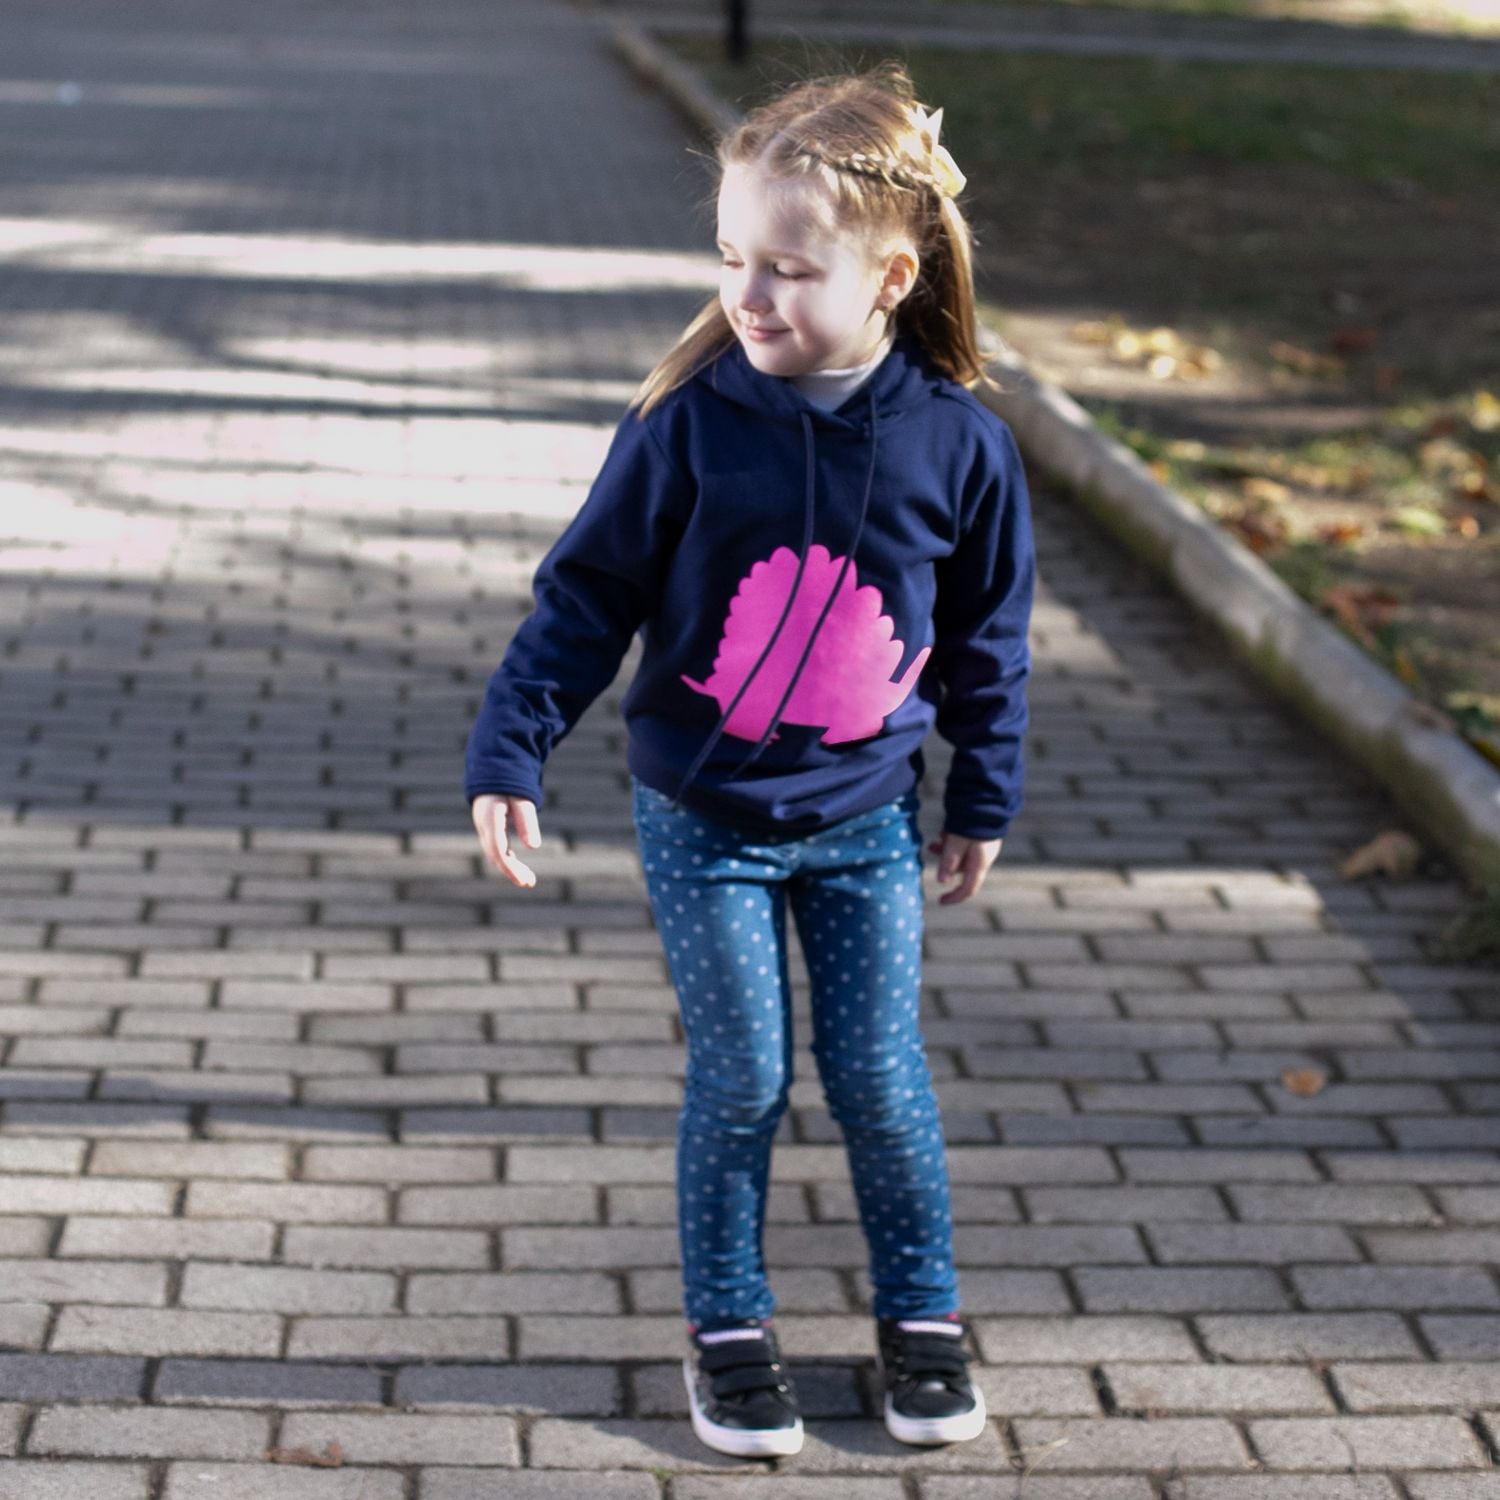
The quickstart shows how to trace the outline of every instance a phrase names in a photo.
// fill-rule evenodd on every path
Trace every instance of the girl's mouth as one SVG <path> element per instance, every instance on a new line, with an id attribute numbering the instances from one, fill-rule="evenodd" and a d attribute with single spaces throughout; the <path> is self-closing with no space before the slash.
<path id="1" fill-rule="evenodd" d="M 790 330 L 782 329 L 773 329 L 757 326 L 741 325 L 746 337 L 757 342 L 764 342 L 779 336 Z"/>

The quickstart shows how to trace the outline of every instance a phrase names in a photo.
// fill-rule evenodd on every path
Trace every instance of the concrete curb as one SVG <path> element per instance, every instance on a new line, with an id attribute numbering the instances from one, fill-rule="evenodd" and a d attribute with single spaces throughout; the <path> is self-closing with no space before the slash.
<path id="1" fill-rule="evenodd" d="M 610 42 L 631 69 L 647 82 L 659 88 L 696 128 L 715 138 L 735 128 L 742 118 L 740 113 L 708 87 L 694 69 L 673 56 L 651 39 L 640 27 L 627 23 L 612 23 L 609 28 Z"/>
<path id="2" fill-rule="evenodd" d="M 1016 352 L 987 329 L 993 368 L 1002 390 L 975 393 L 1011 426 L 1028 459 L 1069 490 L 1134 553 L 1166 576 L 1191 604 L 1225 633 L 1237 656 L 1383 784 L 1425 837 L 1444 850 L 1478 886 L 1500 885 L 1500 774 L 1456 733 L 1440 724 L 1402 685 L 1287 587 L 1270 568 L 1179 494 L 1157 481 L 1133 452 L 1100 431 L 1086 411 L 1061 389 L 1035 376 Z M 630 67 L 661 91 L 699 129 L 715 136 L 738 123 L 739 113 L 712 92 L 691 67 L 672 57 L 636 26 L 613 24 L 611 42 Z"/>
<path id="3" fill-rule="evenodd" d="M 1442 848 L 1480 885 L 1500 883 L 1500 775 L 1456 733 L 1440 724 L 1399 682 L 1287 587 L 1269 567 L 1180 495 L 1155 479 L 1135 453 L 1100 431 L 1083 408 L 1059 388 L 1034 376 L 1015 352 L 993 335 L 993 368 L 1005 394 L 978 393 L 1011 426 L 1028 457 L 1066 487 L 1132 551 L 1166 576 L 1191 604 L 1224 632 L 1239 657 L 1385 786 L 1423 834 Z"/>

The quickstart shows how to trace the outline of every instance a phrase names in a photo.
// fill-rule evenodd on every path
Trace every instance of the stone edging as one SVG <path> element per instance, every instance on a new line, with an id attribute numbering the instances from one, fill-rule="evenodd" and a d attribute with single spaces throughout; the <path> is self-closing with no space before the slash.
<path id="1" fill-rule="evenodd" d="M 1037 377 L 1002 339 L 987 330 L 992 369 L 1003 390 L 975 393 L 1010 425 L 1029 459 L 1067 488 L 1134 553 L 1167 577 L 1189 602 L 1223 631 L 1242 660 L 1384 785 L 1423 835 L 1446 852 L 1480 887 L 1500 884 L 1500 774 L 1455 732 L 1439 723 L 1401 684 L 1286 586 L 1269 567 L 1187 500 L 1154 478 L 1133 451 L 1100 431 L 1086 411 L 1060 388 Z M 617 24 L 610 28 L 612 45 L 634 71 L 658 88 L 701 130 L 716 136 L 738 123 L 739 114 L 715 94 L 690 66 L 671 56 L 636 26 Z"/>

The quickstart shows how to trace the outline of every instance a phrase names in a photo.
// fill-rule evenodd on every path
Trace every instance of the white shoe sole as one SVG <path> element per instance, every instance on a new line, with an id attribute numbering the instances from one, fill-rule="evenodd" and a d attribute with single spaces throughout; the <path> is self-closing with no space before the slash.
<path id="1" fill-rule="evenodd" d="M 695 1372 L 692 1357 L 683 1360 L 683 1371 L 693 1429 L 700 1441 L 713 1450 L 732 1456 L 744 1457 L 791 1456 L 801 1451 L 804 1439 L 804 1430 L 800 1416 L 793 1427 L 759 1430 L 750 1430 L 727 1427 L 714 1423 L 700 1410 L 696 1397 Z"/>
<path id="2" fill-rule="evenodd" d="M 985 1429 L 987 1414 L 982 1393 L 974 1387 L 975 1406 L 969 1411 L 955 1416 L 940 1418 L 914 1418 L 901 1415 L 893 1409 L 890 1396 L 885 1397 L 884 1410 L 885 1427 L 894 1439 L 907 1444 L 925 1446 L 967 1441 L 978 1437 Z"/>

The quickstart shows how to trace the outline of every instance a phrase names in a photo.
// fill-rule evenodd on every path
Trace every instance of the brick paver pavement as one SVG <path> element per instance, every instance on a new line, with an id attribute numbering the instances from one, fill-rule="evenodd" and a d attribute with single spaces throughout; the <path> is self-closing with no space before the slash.
<path id="1" fill-rule="evenodd" d="M 555 761 L 538 892 L 522 897 L 480 872 L 458 792 L 459 754 L 478 690 L 524 606 L 529 570 L 592 474 L 628 391 L 707 284 L 697 174 L 669 112 L 616 69 L 579 13 L 539 2 L 14 4 L 0 74 L 0 519 L 5 577 L 0 596 L 0 1026 L 0 1498 L 67 1500 L 724 1500 L 769 1488 L 791 1500 L 1430 1500 L 1496 1495 L 1491 1447 L 1500 1435 L 1500 1132 L 1495 973 L 1432 962 L 1425 945 L 1457 899 L 1451 882 L 1356 886 L 1335 878 L 1338 855 L 1391 820 L 1383 801 L 1199 637 L 1185 612 L 1055 495 L 1037 497 L 1043 564 L 1031 803 L 982 902 L 931 912 L 929 1033 L 952 1136 L 962 1263 L 996 1421 L 982 1441 L 944 1454 L 897 1451 L 872 1420 L 858 1240 L 843 1163 L 804 1058 L 771 1206 L 770 1249 L 812 1421 L 802 1457 L 747 1480 L 693 1442 L 682 1419 L 669 1145 L 680 1063 L 672 1009 L 630 842 L 615 700 L 600 704 Z M 1326 1069 L 1335 1081 L 1305 1099 L 1278 1084 L 1287 1066 Z M 338 1443 L 342 1466 L 268 1465 L 270 1447 L 327 1455 Z"/>

